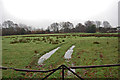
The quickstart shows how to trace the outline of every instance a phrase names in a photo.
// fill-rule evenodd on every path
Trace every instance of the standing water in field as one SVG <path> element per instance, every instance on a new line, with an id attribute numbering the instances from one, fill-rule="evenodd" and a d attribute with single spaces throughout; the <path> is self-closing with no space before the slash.
<path id="1" fill-rule="evenodd" d="M 73 52 L 73 48 L 76 46 L 74 44 L 71 48 L 70 46 L 70 49 L 68 49 L 64 56 L 65 60 L 66 58 L 68 63 L 69 62 L 69 58 L 70 59 Z M 72 72 L 68 71 L 68 75 L 71 75 L 71 73 Z M 70 69 L 74 72 L 75 72 L 75 69 Z M 73 64 L 70 65 L 75 66 Z"/>
<path id="2" fill-rule="evenodd" d="M 70 59 L 73 52 L 73 48 L 76 47 L 74 45 L 68 50 L 67 51 L 64 56 L 65 59 Z"/>
<path id="3" fill-rule="evenodd" d="M 41 57 L 40 58 L 38 61 L 39 66 L 41 64 L 46 60 L 59 49 L 61 47 L 59 47 L 53 50 L 48 53 L 47 53 Z"/>

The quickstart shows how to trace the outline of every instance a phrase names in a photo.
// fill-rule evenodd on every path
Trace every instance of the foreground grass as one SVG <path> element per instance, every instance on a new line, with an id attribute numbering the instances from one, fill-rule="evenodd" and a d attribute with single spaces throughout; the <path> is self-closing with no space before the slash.
<path id="1" fill-rule="evenodd" d="M 81 38 L 85 40 L 78 40 L 76 46 L 76 47 L 72 56 L 72 57 L 71 64 L 72 62 L 75 66 L 79 66 L 94 65 L 98 65 L 113 64 L 117 64 L 118 62 L 118 42 L 117 38 L 110 38 L 106 37 L 108 38 L 103 37 L 99 38 L 94 38 L 95 37 L 91 38 Z M 86 69 L 76 70 L 76 72 L 80 75 L 85 78 L 99 78 L 103 77 L 116 78 L 118 77 L 118 71 L 117 67 L 111 68 L 100 68 L 90 69 Z M 99 44 L 93 44 L 93 42 L 99 42 Z"/>
<path id="2" fill-rule="evenodd" d="M 18 68 L 27 69 L 29 65 L 31 66 L 35 65 L 35 64 L 39 57 L 46 53 L 47 52 L 53 49 L 59 45 L 60 44 L 54 45 L 43 42 L 38 41 L 40 42 L 35 41 L 37 42 L 23 43 L 10 44 L 10 41 L 14 41 L 10 38 L 3 38 L 3 42 L 1 43 L 3 43 L 2 48 L 3 49 L 2 56 L 2 65 L 4 66 Z M 3 71 L 3 78 L 4 76 L 7 77 L 17 77 L 19 76 L 15 76 L 19 74 L 19 75 L 22 73 L 19 73 L 17 74 L 8 70 L 9 71 Z M 40 54 L 37 56 L 38 52 Z M 36 51 L 37 53 L 35 53 Z M 15 75 L 13 75 L 14 73 Z"/>
<path id="3" fill-rule="evenodd" d="M 3 66 L 20 68 L 25 69 L 26 69 L 47 70 L 55 68 L 63 64 L 64 64 L 67 66 L 73 66 L 70 64 L 74 64 L 74 66 L 79 66 L 96 65 L 113 64 L 117 64 L 118 60 L 118 39 L 114 37 L 102 37 L 98 38 L 94 37 L 76 37 L 71 36 L 63 38 L 59 38 L 57 39 L 63 43 L 55 44 L 49 44 L 49 42 L 39 41 L 32 42 L 26 43 L 22 43 L 10 44 L 10 41 L 13 41 L 13 38 L 9 38 L 3 37 L 3 55 L 2 53 L 3 61 Z M 104 68 L 86 69 L 78 69 L 77 68 L 76 73 L 84 78 L 106 78 L 118 78 L 118 67 L 114 67 L 109 68 Z M 3 77 L 6 78 L 16 78 L 20 77 L 33 78 L 39 78 L 43 77 L 48 73 L 33 73 L 21 72 L 17 72 L 10 70 L 6 70 L 8 71 L 3 71 Z M 62 47 L 47 60 L 41 65 L 39 66 L 37 63 L 38 59 L 47 52 L 57 47 L 59 46 Z M 72 58 L 71 58 L 68 63 L 64 58 L 64 56 L 65 52 L 74 44 L 75 46 L 74 51 L 72 55 Z M 61 76 L 61 72 L 60 70 L 56 72 L 51 76 L 49 77 L 53 78 L 60 78 Z M 68 78 L 75 77 L 73 76 L 67 75 L 67 71 L 66 70 L 65 77 Z M 54 37 L 50 37 L 55 40 L 58 38 Z M 37 38 L 35 37 L 29 37 L 32 39 Z M 18 38 L 21 38 L 23 36 L 18 36 Z M 94 42 L 98 42 L 98 44 L 94 44 Z M 65 42 L 62 42 L 62 40 L 65 40 Z M 73 33 L 76 34 L 78 33 Z M 14 37 L 16 37 L 15 35 Z M 38 54 L 40 55 L 37 55 Z"/>

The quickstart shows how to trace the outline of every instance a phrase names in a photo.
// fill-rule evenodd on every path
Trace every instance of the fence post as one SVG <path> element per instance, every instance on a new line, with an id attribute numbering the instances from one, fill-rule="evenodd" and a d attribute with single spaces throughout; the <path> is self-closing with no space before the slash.
<path id="1" fill-rule="evenodd" d="M 70 69 L 66 66 L 64 65 L 66 69 L 67 69 L 80 79 L 83 80 L 85 79 L 82 78 Z"/>
<path id="2" fill-rule="evenodd" d="M 62 80 L 64 80 L 64 66 L 62 64 Z"/>

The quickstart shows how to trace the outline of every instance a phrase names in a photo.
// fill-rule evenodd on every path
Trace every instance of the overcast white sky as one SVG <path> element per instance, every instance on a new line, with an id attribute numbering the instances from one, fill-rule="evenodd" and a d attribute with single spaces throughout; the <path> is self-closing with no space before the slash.
<path id="1" fill-rule="evenodd" d="M 0 13 L 0 16 L 2 16 L 2 20 L 1 18 L 0 21 L 9 20 L 11 20 L 17 23 L 23 23 L 32 26 L 36 27 L 45 28 L 51 24 L 51 23 L 56 22 L 69 21 L 73 23 L 75 25 L 80 22 L 84 23 L 85 21 L 89 20 L 93 20 L 93 21 L 97 20 L 104 21 L 106 20 L 110 22 L 112 26 L 117 26 L 118 22 L 118 1 L 120 0 L 0 0 L 0 9 L 2 13 Z"/>

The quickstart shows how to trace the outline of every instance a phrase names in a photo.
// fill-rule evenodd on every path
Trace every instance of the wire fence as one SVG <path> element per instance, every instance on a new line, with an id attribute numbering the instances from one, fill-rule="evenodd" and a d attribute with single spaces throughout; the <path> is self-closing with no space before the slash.
<path id="1" fill-rule="evenodd" d="M 73 71 L 70 69 L 75 69 L 88 68 L 94 68 L 107 67 L 113 67 L 120 66 L 120 64 L 111 64 L 109 65 L 103 65 L 89 66 L 83 66 L 69 67 L 65 66 L 67 65 L 62 65 L 57 68 L 49 70 L 43 70 L 45 71 L 41 70 L 30 70 L 24 69 L 20 69 L 9 67 L 0 67 L 0 69 L 5 70 L 11 69 L 16 71 L 29 72 L 38 72 L 45 73 L 52 72 L 50 73 L 43 78 L 42 80 L 45 80 L 46 79 L 55 72 L 60 69 L 62 69 L 62 80 L 64 80 L 64 71 L 67 69 L 68 70 L 80 79 L 83 80 L 85 79 L 82 78 L 77 74 Z"/>

